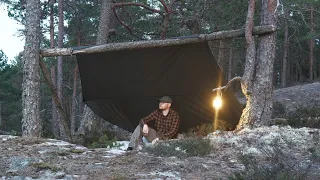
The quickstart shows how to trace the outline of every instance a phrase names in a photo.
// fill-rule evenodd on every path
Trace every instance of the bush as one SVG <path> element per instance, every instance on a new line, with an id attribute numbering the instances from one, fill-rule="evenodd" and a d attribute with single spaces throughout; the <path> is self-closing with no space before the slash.
<path id="1" fill-rule="evenodd" d="M 271 180 L 284 180 L 305 179 L 310 171 L 312 165 L 311 161 L 310 163 L 302 162 L 301 160 L 297 160 L 291 153 L 285 153 L 281 148 L 281 146 L 276 139 L 272 145 L 272 149 L 268 149 L 261 147 L 259 149 L 263 154 L 265 158 L 258 159 L 258 158 L 254 156 L 249 154 L 244 154 L 246 155 L 240 154 L 238 157 L 239 161 L 244 165 L 245 169 L 244 171 L 239 171 L 234 173 L 233 176 L 229 177 L 230 180 L 244 180 L 248 179 Z"/>
<path id="2" fill-rule="evenodd" d="M 52 164 L 51 164 L 43 162 L 38 162 L 40 163 L 33 163 L 32 166 L 40 170 L 52 170 L 50 171 L 56 172 L 62 169 L 57 166 Z"/>
<path id="3" fill-rule="evenodd" d="M 288 119 L 287 123 L 292 127 L 301 128 L 301 127 L 320 128 L 320 109 L 319 107 L 307 108 L 299 107 L 301 108 L 297 108 L 297 110 L 289 115 L 288 115 L 287 119 Z"/>
<path id="4" fill-rule="evenodd" d="M 115 138 L 109 139 L 107 135 L 105 133 L 103 136 L 102 135 L 96 143 L 96 141 L 89 145 L 89 148 L 108 148 L 119 147 L 122 145 L 118 143 L 117 143 Z"/>
<path id="5" fill-rule="evenodd" d="M 313 146 L 309 148 L 309 152 L 311 152 L 311 160 L 318 163 L 320 162 L 320 137 L 319 132 L 315 131 L 313 134 Z"/>
<path id="6" fill-rule="evenodd" d="M 200 137 L 196 138 L 189 138 L 177 140 L 163 141 L 151 146 L 147 146 L 144 150 L 148 152 L 158 156 L 168 156 L 166 157 L 174 156 L 182 158 L 184 157 L 199 156 L 204 156 L 208 154 L 212 151 L 212 147 L 209 139 L 199 138 Z"/>
<path id="7" fill-rule="evenodd" d="M 203 136 L 203 137 L 208 135 L 209 134 L 214 132 L 214 122 L 210 122 L 212 123 L 203 123 L 195 127 L 189 129 L 187 133 L 184 134 L 185 137 L 192 137 L 199 136 Z M 227 131 L 232 130 L 232 126 L 227 122 L 223 120 L 219 119 L 217 121 L 217 125 L 218 124 L 217 130 L 223 131 Z"/>

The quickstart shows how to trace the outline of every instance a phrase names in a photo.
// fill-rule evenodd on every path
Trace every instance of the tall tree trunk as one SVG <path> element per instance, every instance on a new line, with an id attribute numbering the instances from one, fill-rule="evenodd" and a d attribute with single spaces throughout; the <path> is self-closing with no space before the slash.
<path id="1" fill-rule="evenodd" d="M 78 112 L 80 115 L 83 114 L 84 106 L 83 97 L 82 96 L 82 92 L 80 92 L 78 96 L 78 100 L 79 104 Z"/>
<path id="2" fill-rule="evenodd" d="M 99 45 L 106 44 L 108 40 L 108 33 L 110 28 L 112 13 L 111 6 L 112 8 L 112 0 L 102 0 L 101 5 L 101 9 L 99 22 L 98 33 L 96 44 Z"/>
<path id="3" fill-rule="evenodd" d="M 241 84 L 242 91 L 245 96 L 246 96 L 247 102 L 245 109 L 244 109 L 239 123 L 237 127 L 238 130 L 251 125 L 253 120 L 252 101 L 252 95 L 253 87 L 252 82 L 253 84 L 256 56 L 256 52 L 254 36 L 252 34 L 252 30 L 254 23 L 255 0 L 249 0 L 248 10 L 245 28 L 245 36 L 247 45 L 246 58 L 245 68 L 243 78 L 242 76 L 243 81 Z"/>
<path id="4" fill-rule="evenodd" d="M 225 57 L 224 59 L 225 55 L 224 52 L 225 44 L 224 40 L 220 40 L 219 43 L 219 47 L 218 60 L 218 64 L 222 72 L 224 72 L 224 71 Z"/>
<path id="5" fill-rule="evenodd" d="M 315 41 L 313 37 L 311 38 L 309 44 L 310 45 L 309 60 L 309 78 L 312 82 L 313 78 L 313 72 L 314 56 L 314 51 Z M 314 33 L 314 12 L 313 5 L 311 5 L 310 14 L 310 25 L 311 31 L 312 37 Z"/>
<path id="6" fill-rule="evenodd" d="M 0 127 L 2 124 L 2 109 L 1 108 L 2 102 L 0 102 Z"/>
<path id="7" fill-rule="evenodd" d="M 22 94 L 22 135 L 25 137 L 41 137 L 41 124 L 39 108 L 40 106 L 40 81 L 39 62 L 40 54 L 39 56 L 40 48 L 40 1 L 30 0 L 26 0 L 26 36 L 24 52 L 23 61 L 23 71 Z"/>
<path id="8" fill-rule="evenodd" d="M 54 100 L 53 96 L 52 98 L 52 119 L 51 124 L 52 122 L 52 128 L 53 134 L 56 139 L 60 137 L 59 132 L 59 125 L 57 117 L 57 109 Z M 54 32 L 54 6 L 55 0 L 51 0 L 50 5 L 50 48 L 54 48 L 55 47 Z M 55 66 L 52 66 L 51 69 L 51 77 L 55 88 L 57 87 L 56 80 L 56 75 Z"/>
<path id="9" fill-rule="evenodd" d="M 74 70 L 74 76 L 73 89 L 72 102 L 72 106 L 70 119 L 71 123 L 71 131 L 72 137 L 75 133 L 75 123 L 76 107 L 76 100 L 77 84 L 77 78 L 78 66 L 76 63 L 76 66 Z"/>
<path id="10" fill-rule="evenodd" d="M 284 34 L 283 51 L 282 67 L 281 80 L 281 87 L 286 87 L 287 83 L 287 73 L 288 65 L 287 67 L 288 55 L 289 43 L 288 30 L 288 26 L 289 10 L 285 10 L 284 28 Z"/>
<path id="11" fill-rule="evenodd" d="M 58 48 L 62 48 L 63 47 L 64 31 L 64 12 L 63 8 L 64 2 L 63 0 L 59 0 L 58 3 L 58 12 L 59 16 L 58 29 Z M 57 77 L 57 81 L 58 97 L 61 104 L 65 104 L 63 102 L 63 58 L 62 56 L 58 56 L 58 60 L 57 71 L 58 69 Z M 59 113 L 58 118 L 60 133 L 60 135 L 62 139 L 67 140 L 67 138 L 62 122 L 61 116 Z"/>
<path id="12" fill-rule="evenodd" d="M 233 64 L 233 50 L 231 42 L 230 44 L 229 52 L 228 63 L 228 81 L 232 79 Z"/>
<path id="13" fill-rule="evenodd" d="M 247 99 L 247 103 L 245 109 L 244 109 L 238 125 L 236 130 L 239 130 L 246 127 L 250 128 L 255 127 L 259 127 L 268 123 L 268 121 L 271 117 L 272 101 L 273 85 L 272 81 L 273 75 L 273 66 L 275 55 L 275 33 L 260 36 L 259 41 L 257 53 L 255 59 L 255 51 L 253 51 L 254 47 L 254 42 L 251 31 L 252 31 L 253 17 L 254 8 L 255 4 L 254 0 L 250 0 L 249 3 L 248 15 L 246 25 L 246 37 L 248 45 L 247 48 L 246 67 L 244 76 L 243 77 L 242 89 Z M 275 12 L 277 4 L 277 0 L 262 0 L 261 25 L 276 25 L 276 17 Z"/>
<path id="14" fill-rule="evenodd" d="M 55 0 L 51 0 L 50 5 L 50 48 L 54 48 L 55 47 L 54 36 L 54 6 Z"/>
<path id="15" fill-rule="evenodd" d="M 102 4 L 101 8 L 99 24 L 99 29 L 97 39 L 97 45 L 99 45 L 107 43 L 108 36 L 108 32 L 110 28 L 111 30 L 110 24 L 112 16 L 111 12 L 112 12 L 111 6 L 112 0 L 102 0 Z M 80 126 L 77 133 L 79 134 L 83 134 L 84 132 L 85 126 L 89 124 L 91 128 L 91 126 L 96 127 L 95 123 L 99 123 L 99 122 L 103 121 L 103 119 L 99 117 L 86 105 L 85 106 L 83 112 L 83 117 L 81 121 Z"/>
<path id="16" fill-rule="evenodd" d="M 259 37 L 260 41 L 258 47 L 257 54 L 257 58 L 258 62 L 256 70 L 256 76 L 254 80 L 255 84 L 253 93 L 253 97 L 252 106 L 255 113 L 254 122 L 253 127 L 259 127 L 268 124 L 272 116 L 273 100 L 272 102 L 273 92 L 273 79 L 274 63 L 276 51 L 276 33 L 269 33 L 271 34 L 261 36 Z M 261 25 L 272 25 L 276 26 L 277 16 L 276 11 L 278 0 L 262 0 L 262 6 Z"/>
<path id="17" fill-rule="evenodd" d="M 60 136 L 59 123 L 57 117 L 58 113 L 57 115 L 57 110 L 54 98 L 52 95 L 52 130 L 55 138 L 59 138 Z M 52 66 L 51 69 L 51 76 L 54 88 L 56 88 L 57 87 L 56 82 L 56 73 L 55 66 Z"/>
<path id="18" fill-rule="evenodd" d="M 71 127 L 71 133 L 73 137 L 75 135 L 76 125 L 76 114 L 77 108 L 76 110 L 77 99 L 76 94 L 77 96 L 77 83 L 78 65 L 76 61 L 76 66 L 74 70 L 73 87 L 72 103 L 70 119 L 71 123 L 70 129 Z M 77 34 L 77 45 L 80 46 L 81 46 L 81 37 L 80 30 Z M 82 100 L 78 102 L 82 102 Z"/>

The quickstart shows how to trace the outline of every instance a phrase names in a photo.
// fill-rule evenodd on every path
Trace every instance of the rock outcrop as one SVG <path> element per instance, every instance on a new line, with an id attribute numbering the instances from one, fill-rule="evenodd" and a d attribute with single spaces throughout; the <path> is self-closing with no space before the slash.
<path id="1" fill-rule="evenodd" d="M 204 156 L 192 156 L 183 158 L 173 157 L 158 157 L 146 150 L 126 152 L 120 149 L 116 150 L 112 150 L 107 148 L 93 149 L 52 139 L 35 139 L 23 138 L 15 136 L 0 136 L 0 177 L 3 179 L 227 179 L 232 176 L 237 172 L 242 172 L 244 177 L 249 177 L 246 162 L 242 158 L 257 159 L 258 164 L 250 165 L 260 167 L 277 165 L 274 158 L 278 158 L 277 162 L 282 162 L 285 171 L 290 171 L 292 175 L 299 175 L 304 173 L 304 179 L 320 179 L 320 145 L 319 130 L 307 128 L 294 129 L 287 126 L 285 127 L 271 126 L 273 127 L 263 127 L 252 130 L 245 129 L 237 133 L 231 132 L 218 132 L 208 135 L 207 138 L 210 139 L 212 152 Z M 175 147 L 175 150 L 182 150 L 181 147 Z M 127 148 L 123 145 L 122 149 Z"/>

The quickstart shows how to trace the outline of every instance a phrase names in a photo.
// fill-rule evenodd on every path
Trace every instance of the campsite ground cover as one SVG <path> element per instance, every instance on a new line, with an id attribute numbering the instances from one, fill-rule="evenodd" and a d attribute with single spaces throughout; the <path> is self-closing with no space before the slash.
<path id="1" fill-rule="evenodd" d="M 0 172 L 2 179 L 227 179 L 233 177 L 235 173 L 239 173 L 241 177 L 252 177 L 255 172 L 250 172 L 255 169 L 261 173 L 280 175 L 287 173 L 293 177 L 303 175 L 304 179 L 316 179 L 320 178 L 319 172 L 320 166 L 320 146 L 319 137 L 320 131 L 316 129 L 305 128 L 295 129 L 287 126 L 283 127 L 274 126 L 270 127 L 264 127 L 253 130 L 245 129 L 236 134 L 232 132 L 223 132 L 211 134 L 207 137 L 210 143 L 211 151 L 200 156 L 172 156 L 168 155 L 160 156 L 156 155 L 149 150 L 145 149 L 141 151 L 133 151 L 127 152 L 120 149 L 117 150 L 105 148 L 91 149 L 57 140 L 47 139 L 28 139 L 12 136 L 0 136 L 1 143 L 0 148 L 1 155 Z M 169 145 L 174 147 L 175 151 L 185 153 L 184 148 L 181 148 L 181 143 L 173 143 Z M 276 163 L 281 163 L 282 171 L 270 167 L 279 165 Z M 167 142 L 156 145 L 159 146 L 168 146 Z M 190 141 L 190 146 L 196 145 Z M 256 160 L 249 163 L 245 161 Z M 244 171 L 251 167 L 250 171 Z M 122 149 L 126 148 L 125 144 Z M 275 160 L 278 162 L 273 164 Z"/>
<path id="2" fill-rule="evenodd" d="M 237 133 L 230 131 L 214 133 L 209 135 L 205 138 L 209 143 L 209 147 L 205 141 L 199 145 L 198 139 L 176 140 L 159 144 L 154 147 L 145 148 L 141 151 L 124 151 L 127 145 L 126 141 L 119 149 L 101 148 L 90 149 L 82 146 L 52 139 L 27 139 L 15 136 L 0 136 L 0 178 L 5 179 L 251 179 L 261 179 L 265 178 L 272 179 L 320 179 L 320 130 L 310 128 L 292 128 L 285 125 L 279 126 L 263 127 L 252 130 L 245 129 Z M 307 101 L 317 102 L 320 98 L 318 90 L 320 83 L 315 83 L 304 86 L 292 87 L 283 92 L 281 97 L 285 99 L 280 101 L 286 112 L 290 112 L 291 100 L 300 107 L 299 103 L 308 103 Z M 162 149 L 162 155 L 156 153 L 151 149 Z M 301 90 L 309 93 L 300 93 L 299 100 L 295 95 Z M 204 153 L 197 154 L 190 150 L 198 150 Z M 279 99 L 279 95 L 276 90 L 275 97 Z M 210 147 L 209 151 L 203 150 Z"/>

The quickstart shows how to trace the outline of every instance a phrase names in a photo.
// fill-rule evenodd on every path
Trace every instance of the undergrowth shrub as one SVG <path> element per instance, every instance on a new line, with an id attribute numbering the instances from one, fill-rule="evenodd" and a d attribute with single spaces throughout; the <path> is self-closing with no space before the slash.
<path id="1" fill-rule="evenodd" d="M 214 122 L 210 122 L 212 123 L 203 123 L 199 125 L 189 129 L 184 135 L 186 137 L 207 136 L 209 134 L 214 132 Z M 217 130 L 226 131 L 232 130 L 232 126 L 227 122 L 223 120 L 218 119 L 217 122 L 218 125 Z"/>
<path id="2" fill-rule="evenodd" d="M 287 124 L 293 127 L 299 128 L 304 127 L 316 128 L 320 128 L 320 108 L 319 106 L 315 106 L 317 107 L 307 108 L 302 107 L 295 109 L 297 110 L 292 113 L 290 113 L 287 118 L 288 119 Z"/>
<path id="3" fill-rule="evenodd" d="M 164 141 L 144 148 L 145 151 L 158 156 L 168 156 L 166 157 L 174 156 L 182 158 L 184 157 L 199 156 L 204 156 L 212 152 L 212 147 L 209 139 L 197 137 L 198 138 L 193 137 L 195 138 L 187 138 L 178 140 Z"/>
<path id="4" fill-rule="evenodd" d="M 308 149 L 311 154 L 311 159 L 313 162 L 320 163 L 320 137 L 319 132 L 315 131 L 313 134 L 313 146 Z"/>
<path id="5" fill-rule="evenodd" d="M 98 141 L 95 141 L 89 145 L 89 148 L 108 148 L 119 147 L 122 145 L 118 143 L 117 143 L 115 138 L 110 139 L 107 134 L 104 134 L 104 135 L 100 137 Z"/>
<path id="6" fill-rule="evenodd" d="M 275 140 L 271 146 L 271 148 L 261 147 L 258 148 L 262 155 L 258 157 L 251 154 L 238 154 L 238 160 L 244 165 L 245 169 L 242 171 L 235 172 L 232 176 L 229 177 L 229 180 L 245 180 L 249 179 L 270 180 L 293 180 L 302 179 L 300 180 L 306 179 L 309 175 L 313 163 L 305 161 L 298 159 L 290 152 L 285 152 L 281 147 L 278 140 Z"/>

